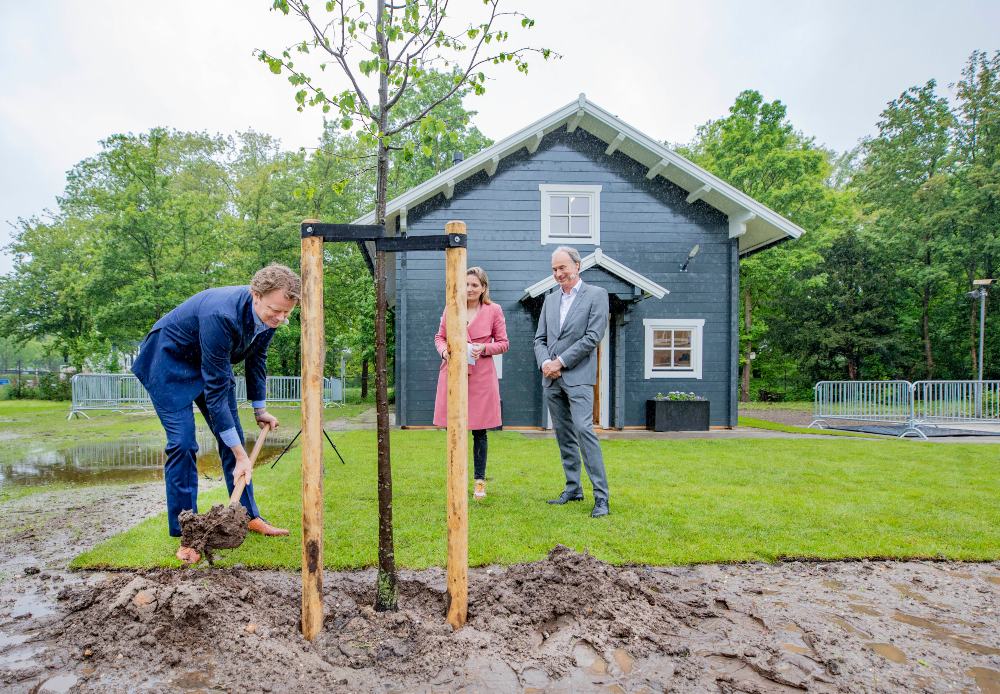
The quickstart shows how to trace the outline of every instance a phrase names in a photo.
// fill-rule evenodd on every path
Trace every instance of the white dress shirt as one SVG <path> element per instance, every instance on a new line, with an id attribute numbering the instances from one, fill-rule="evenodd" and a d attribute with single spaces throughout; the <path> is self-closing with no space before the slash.
<path id="1" fill-rule="evenodd" d="M 560 288 L 560 312 L 559 329 L 562 330 L 563 325 L 570 309 L 583 284 L 582 279 L 578 279 L 577 283 L 571 288 L 569 292 L 566 292 Z M 563 367 L 567 366 L 560 356 L 556 356 L 557 359 Z M 545 360 L 542 365 L 544 367 L 550 360 Z"/>
<path id="2" fill-rule="evenodd" d="M 578 280 L 568 293 L 561 290 L 560 303 L 560 322 L 559 326 L 561 330 L 565 321 L 565 319 L 583 283 L 582 280 Z"/>

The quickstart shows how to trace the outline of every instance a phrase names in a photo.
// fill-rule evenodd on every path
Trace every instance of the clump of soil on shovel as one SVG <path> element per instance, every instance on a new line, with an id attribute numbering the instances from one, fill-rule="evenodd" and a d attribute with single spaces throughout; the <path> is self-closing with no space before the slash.
<path id="1" fill-rule="evenodd" d="M 208 513 L 198 515 L 190 510 L 182 511 L 179 517 L 182 532 L 181 545 L 195 550 L 211 564 L 213 563 L 213 551 L 220 549 L 230 549 L 238 547 L 244 542 L 248 529 L 249 518 L 245 508 L 239 502 L 227 505 L 214 505 Z"/>

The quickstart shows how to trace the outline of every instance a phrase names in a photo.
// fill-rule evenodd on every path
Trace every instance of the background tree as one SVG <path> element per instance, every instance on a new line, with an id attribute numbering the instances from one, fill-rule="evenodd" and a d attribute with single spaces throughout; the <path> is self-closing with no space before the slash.
<path id="1" fill-rule="evenodd" d="M 940 231 L 938 214 L 947 204 L 947 178 L 952 160 L 951 142 L 954 120 L 946 100 L 936 95 L 936 82 L 932 79 L 922 86 L 908 89 L 882 112 L 878 125 L 878 135 L 863 142 L 864 169 L 853 179 L 861 202 L 880 238 L 892 246 L 895 265 L 889 272 L 919 297 L 919 328 L 923 344 L 924 360 L 923 377 L 932 379 L 935 373 L 931 321 L 931 309 L 936 290 L 947 275 L 937 258 L 945 235 Z"/>
<path id="2" fill-rule="evenodd" d="M 95 328 L 92 298 L 92 278 L 86 261 L 90 254 L 91 239 L 89 226 L 71 218 L 58 217 L 45 223 L 37 219 L 19 220 L 19 229 L 10 248 L 13 254 L 13 271 L 0 279 L 0 334 L 21 345 L 33 340 L 48 342 L 52 350 L 61 355 L 63 362 L 82 367 L 85 359 L 93 353 L 100 338 Z"/>
<path id="3" fill-rule="evenodd" d="M 956 324 L 950 334 L 966 336 L 971 374 L 976 374 L 978 367 L 978 302 L 966 302 L 964 295 L 975 278 L 995 278 L 1000 271 L 1000 50 L 991 56 L 976 50 L 970 57 L 955 88 L 957 101 L 954 111 L 956 118 L 955 126 L 957 165 L 954 177 L 951 200 L 953 213 L 947 215 L 948 241 L 945 246 L 957 271 L 949 274 L 955 279 L 951 293 L 959 303 L 966 303 L 964 326 Z M 995 316 L 988 324 L 986 344 L 993 347 L 992 363 L 999 361 L 1000 320 Z M 954 316 L 959 317 L 962 313 L 960 305 Z"/>
<path id="4" fill-rule="evenodd" d="M 470 24 L 450 18 L 448 0 L 406 0 L 398 4 L 377 0 L 371 6 L 361 1 L 329 0 L 322 15 L 300 0 L 274 0 L 273 7 L 285 14 L 295 14 L 307 24 L 309 37 L 276 55 L 260 50 L 258 56 L 276 75 L 286 71 L 292 84 L 299 87 L 295 95 L 299 110 L 312 105 L 338 114 L 345 130 L 359 125 L 363 143 L 371 146 L 376 152 L 375 200 L 375 223 L 385 225 L 391 147 L 409 153 L 414 147 L 412 140 L 400 142 L 400 135 L 419 123 L 423 131 L 438 132 L 441 121 L 432 111 L 465 87 L 481 94 L 485 89 L 487 65 L 509 63 L 522 73 L 528 72 L 527 54 L 537 53 L 548 59 L 550 50 L 526 47 L 508 48 L 511 22 L 528 29 L 534 21 L 516 11 L 502 12 L 499 0 L 484 0 L 482 21 Z M 386 338 L 385 253 L 378 251 L 375 260 L 376 313 L 376 396 L 378 443 L 379 549 L 378 587 L 375 608 L 381 610 L 396 610 L 397 592 L 392 531 L 392 489 L 388 423 Z M 313 68 L 323 71 L 332 64 L 350 85 L 341 91 L 329 92 L 313 75 Z M 429 98 L 409 116 L 393 117 L 393 112 L 407 93 L 424 94 Z M 452 74 L 452 86 L 442 92 L 434 91 L 434 69 Z M 299 57 L 317 59 L 308 68 L 298 64 Z M 362 57 L 353 63 L 351 51 Z"/>
<path id="5" fill-rule="evenodd" d="M 741 369 L 740 399 L 750 400 L 754 347 L 767 343 L 768 325 L 767 312 L 758 311 L 759 306 L 773 306 L 783 287 L 787 287 L 789 275 L 803 264 L 819 260 L 812 249 L 818 242 L 815 232 L 826 224 L 834 206 L 827 181 L 832 171 L 829 153 L 815 146 L 812 140 L 796 132 L 786 117 L 786 108 L 780 101 L 766 102 L 758 91 L 747 90 L 738 95 L 727 117 L 707 123 L 699 128 L 694 141 L 679 150 L 693 161 L 800 226 L 813 232 L 799 241 L 772 248 L 740 262 L 740 304 L 741 312 L 740 339 Z"/>
<path id="6" fill-rule="evenodd" d="M 94 325 L 100 334 L 119 346 L 139 341 L 155 321 L 194 292 L 230 280 L 224 263 L 219 261 L 220 250 L 233 245 L 233 227 L 227 211 L 229 196 L 227 172 L 223 160 L 226 141 L 200 133 L 181 133 L 158 128 L 141 135 L 115 135 L 102 142 L 102 152 L 81 162 L 69 172 L 66 191 L 59 200 L 61 211 L 86 227 L 95 268 L 89 288 Z"/>

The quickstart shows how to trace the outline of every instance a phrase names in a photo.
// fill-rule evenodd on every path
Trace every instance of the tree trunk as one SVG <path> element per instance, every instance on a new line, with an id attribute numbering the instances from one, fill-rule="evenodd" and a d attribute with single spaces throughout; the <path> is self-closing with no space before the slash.
<path id="1" fill-rule="evenodd" d="M 369 360 L 366 358 L 362 360 L 361 377 L 361 400 L 363 401 L 367 400 L 369 388 Z"/>
<path id="2" fill-rule="evenodd" d="M 378 611 L 396 611 L 398 598 L 397 579 L 394 554 L 392 510 L 392 485 L 387 390 L 387 375 L 386 316 L 387 312 L 385 251 L 378 250 L 375 258 L 376 292 L 376 375 L 375 373 L 378 453 L 377 477 L 378 481 L 379 533 L 377 589 L 374 608 Z M 377 180 L 376 189 L 376 219 L 378 224 L 385 225 L 389 158 L 387 143 L 384 136 L 388 122 L 386 107 L 388 99 L 388 82 L 386 73 L 380 70 L 379 89 Z M 386 0 L 377 0 L 376 39 L 382 59 L 388 59 L 388 47 L 382 24 Z"/>
<path id="3" fill-rule="evenodd" d="M 749 336 L 752 328 L 752 297 L 749 288 L 745 288 L 743 293 L 744 299 L 744 312 L 743 316 L 744 330 L 747 337 L 745 349 L 740 391 L 740 398 L 741 402 L 749 402 L 750 398 L 750 389 L 752 370 L 752 361 L 751 357 L 752 349 L 752 343 Z"/>
<path id="4" fill-rule="evenodd" d="M 848 359 L 847 363 L 848 375 L 849 380 L 853 381 L 858 379 L 858 366 L 854 359 Z"/>

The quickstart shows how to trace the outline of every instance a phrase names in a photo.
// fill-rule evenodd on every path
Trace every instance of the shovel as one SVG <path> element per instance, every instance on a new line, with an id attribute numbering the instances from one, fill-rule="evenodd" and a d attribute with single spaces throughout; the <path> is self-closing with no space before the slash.
<path id="1" fill-rule="evenodd" d="M 196 514 L 190 510 L 182 511 L 179 517 L 182 532 L 181 545 L 195 550 L 212 564 L 214 550 L 236 548 L 242 544 L 247 534 L 249 519 L 245 509 L 239 502 L 246 485 L 246 476 L 240 476 L 235 482 L 228 506 L 220 504 L 213 506 L 210 511 L 204 514 Z M 256 460 L 270 430 L 270 426 L 265 426 L 260 432 L 249 458 L 252 467 Z"/>

